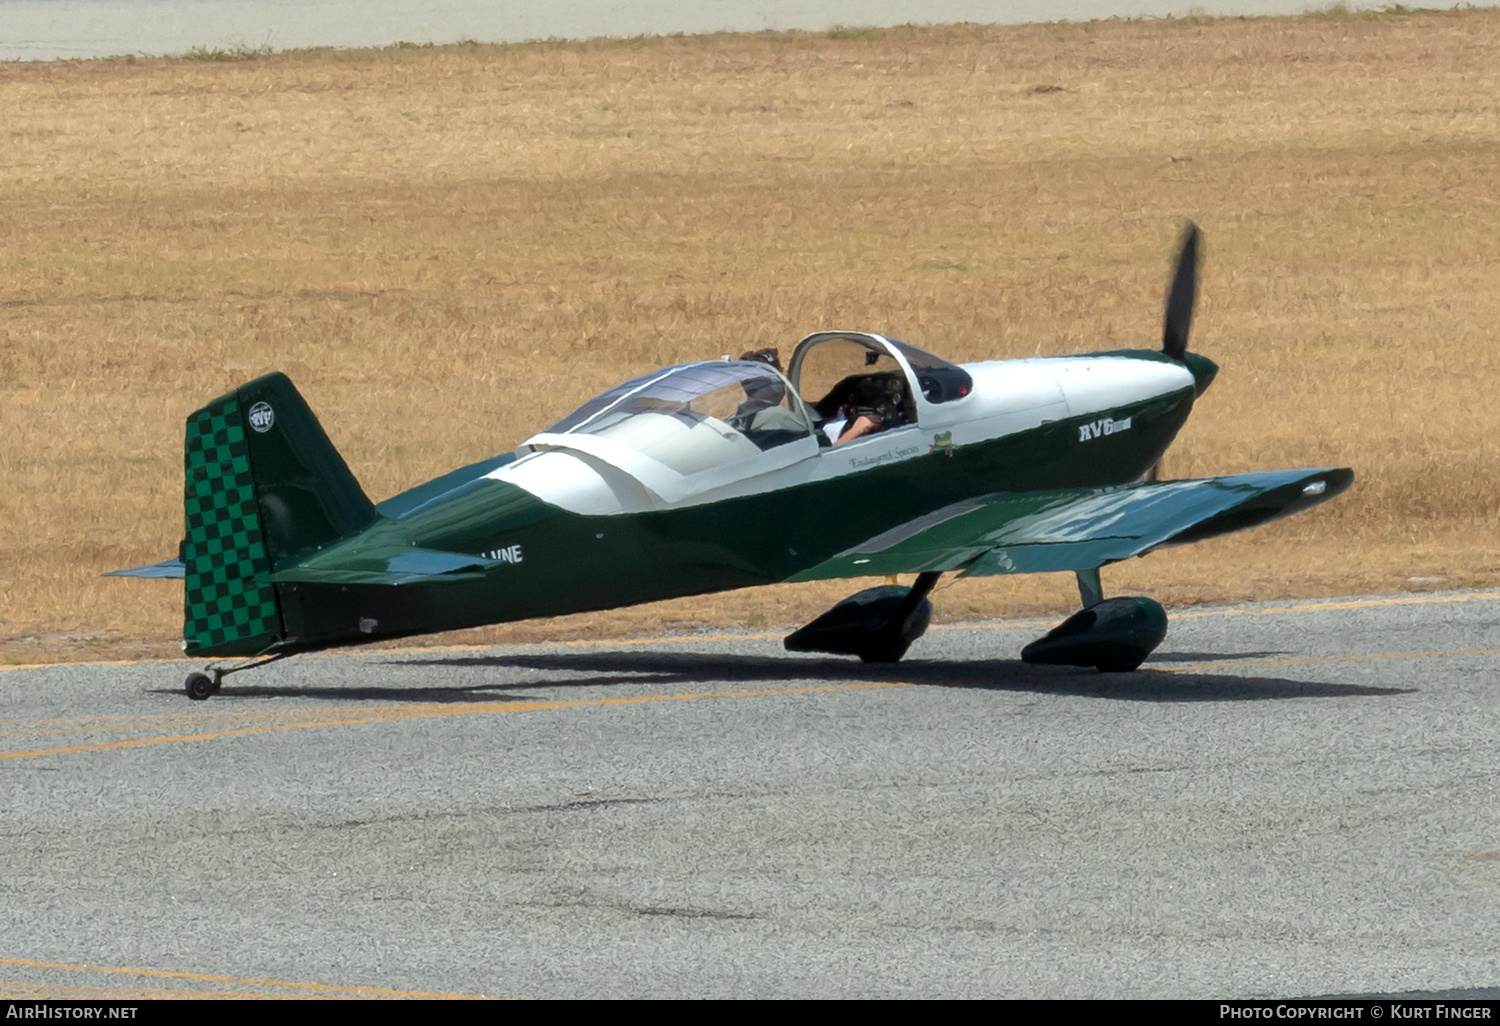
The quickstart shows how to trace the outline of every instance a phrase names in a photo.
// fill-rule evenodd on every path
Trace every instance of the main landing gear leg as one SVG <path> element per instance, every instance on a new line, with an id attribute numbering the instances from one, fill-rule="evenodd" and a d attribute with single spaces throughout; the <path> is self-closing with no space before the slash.
<path id="1" fill-rule="evenodd" d="M 226 666 L 211 664 L 205 668 L 203 672 L 194 672 L 187 676 L 184 689 L 187 697 L 195 701 L 203 701 L 219 692 L 222 679 L 231 674 L 260 667 L 288 656 L 289 652 L 276 652 L 274 644 L 260 653 L 240 663 Z"/>
<path id="2" fill-rule="evenodd" d="M 1075 571 L 1083 608 L 1046 635 L 1025 647 L 1022 652 L 1022 661 L 1034 664 L 1092 666 L 1103 672 L 1126 672 L 1135 670 L 1165 638 L 1168 619 L 1160 603 L 1139 595 L 1105 600 L 1098 568 Z"/>
<path id="3" fill-rule="evenodd" d="M 1077 582 L 1083 609 L 1088 609 L 1104 601 L 1100 571 L 1098 567 L 1088 570 L 1074 571 Z"/>

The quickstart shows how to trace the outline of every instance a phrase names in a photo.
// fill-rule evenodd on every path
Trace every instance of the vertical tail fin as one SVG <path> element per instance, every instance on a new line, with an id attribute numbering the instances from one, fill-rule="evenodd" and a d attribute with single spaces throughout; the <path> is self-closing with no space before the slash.
<path id="1" fill-rule="evenodd" d="M 284 375 L 273 372 L 216 399 L 187 418 L 185 445 L 185 537 L 182 554 L 185 570 L 184 649 L 191 654 L 221 655 L 253 654 L 286 637 L 272 572 L 300 555 L 366 528 L 378 514 L 304 400 Z"/>

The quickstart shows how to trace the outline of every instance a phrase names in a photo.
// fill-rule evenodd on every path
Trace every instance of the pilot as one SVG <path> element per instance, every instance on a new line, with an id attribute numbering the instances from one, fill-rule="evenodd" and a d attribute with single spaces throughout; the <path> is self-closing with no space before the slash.
<path id="1" fill-rule="evenodd" d="M 868 377 L 856 381 L 843 407 L 847 421 L 834 444 L 840 445 L 901 423 L 902 398 L 899 392 L 891 388 L 886 380 L 880 377 Z"/>
<path id="2" fill-rule="evenodd" d="M 779 375 L 769 374 L 763 377 L 749 378 L 742 383 L 747 397 L 729 419 L 730 425 L 745 434 L 763 450 L 805 435 L 807 431 L 805 423 L 785 405 L 786 385 Z M 742 361 L 759 362 L 781 370 L 778 351 L 773 347 L 745 352 L 738 358 Z"/>

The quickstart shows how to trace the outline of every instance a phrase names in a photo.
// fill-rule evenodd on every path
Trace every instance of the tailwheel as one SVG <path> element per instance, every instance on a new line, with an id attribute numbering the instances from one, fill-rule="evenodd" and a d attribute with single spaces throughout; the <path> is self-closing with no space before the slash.
<path id="1" fill-rule="evenodd" d="M 220 691 L 220 676 L 217 671 L 211 675 L 196 672 L 187 676 L 185 684 L 185 691 L 188 697 L 195 701 L 203 701 Z"/>
<path id="2" fill-rule="evenodd" d="M 203 672 L 196 672 L 189 675 L 186 680 L 184 689 L 188 697 L 195 701 L 203 701 L 219 692 L 222 680 L 227 675 L 263 666 L 286 657 L 291 653 L 284 650 L 277 651 L 277 647 L 282 644 L 279 640 L 261 652 L 241 662 L 226 666 L 213 664 L 207 666 Z"/>

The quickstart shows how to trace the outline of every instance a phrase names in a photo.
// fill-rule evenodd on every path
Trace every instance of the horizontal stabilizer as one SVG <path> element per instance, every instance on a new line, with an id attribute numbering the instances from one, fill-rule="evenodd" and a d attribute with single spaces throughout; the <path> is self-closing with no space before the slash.
<path id="1" fill-rule="evenodd" d="M 181 579 L 185 577 L 185 564 L 181 558 L 173 558 L 162 562 L 138 567 L 107 572 L 102 576 L 112 576 L 150 578 L 174 578 Z"/>
<path id="2" fill-rule="evenodd" d="M 395 586 L 423 582 L 481 579 L 485 571 L 505 565 L 503 561 L 458 553 L 407 547 L 399 550 L 368 551 L 352 556 L 336 549 L 321 553 L 298 565 L 273 573 L 272 580 L 277 583 L 297 582 L 327 584 Z"/>
<path id="3" fill-rule="evenodd" d="M 1166 546 L 1184 544 L 1252 527 L 1313 507 L 1345 491 L 1354 479 L 1348 468 L 1259 472 L 1214 478 L 1137 484 L 1110 488 L 991 494 L 944 507 L 874 537 L 790 579 L 795 581 L 941 571 L 960 571 L 966 576 L 1092 569 Z"/>

